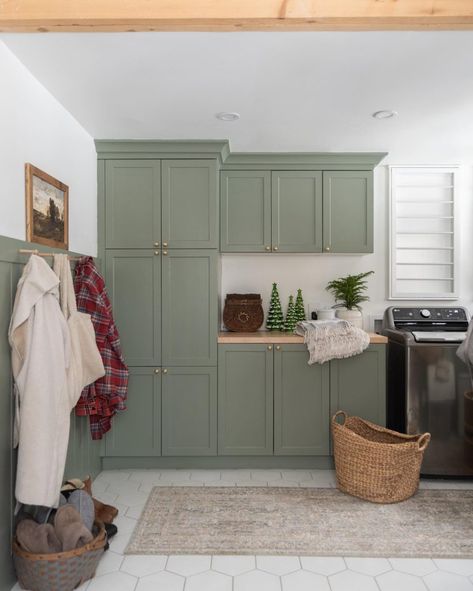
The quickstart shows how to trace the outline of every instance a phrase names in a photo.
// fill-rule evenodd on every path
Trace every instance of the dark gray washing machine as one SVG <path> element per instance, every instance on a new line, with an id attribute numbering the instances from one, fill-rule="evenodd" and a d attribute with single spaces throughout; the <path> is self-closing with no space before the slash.
<path id="1" fill-rule="evenodd" d="M 387 422 L 389 428 L 409 434 L 430 432 L 432 436 L 431 442 L 425 453 L 421 475 L 444 477 L 473 477 L 473 398 L 469 393 L 472 389 L 468 368 L 456 355 L 459 344 L 464 340 L 470 318 L 467 309 L 460 307 L 390 307 L 385 311 L 382 332 L 388 339 Z"/>

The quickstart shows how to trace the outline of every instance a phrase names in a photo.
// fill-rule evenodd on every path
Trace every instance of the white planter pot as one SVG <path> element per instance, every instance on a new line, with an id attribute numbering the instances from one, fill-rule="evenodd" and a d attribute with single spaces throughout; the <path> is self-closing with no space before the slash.
<path id="1" fill-rule="evenodd" d="M 356 309 L 350 310 L 343 308 L 337 309 L 336 316 L 340 319 L 349 321 L 352 325 L 359 328 L 363 328 L 363 319 L 361 311 Z"/>

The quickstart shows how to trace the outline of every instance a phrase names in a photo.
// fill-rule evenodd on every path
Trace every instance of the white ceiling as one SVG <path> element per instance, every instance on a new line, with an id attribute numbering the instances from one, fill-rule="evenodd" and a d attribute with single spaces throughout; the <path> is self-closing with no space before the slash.
<path id="1" fill-rule="evenodd" d="M 425 162 L 443 146 L 450 160 L 473 159 L 473 32 L 377 32 L 371 33 L 170 33 L 2 35 L 2 39 L 26 66 L 75 117 L 94 138 L 125 138 L 230 139 L 233 151 L 328 151 L 385 150 L 401 154 L 421 144 Z M 400 113 L 396 119 L 377 121 L 370 116 L 378 109 L 394 109 Z M 239 122 L 227 123 L 216 120 L 215 114 L 221 111 L 237 111 L 242 115 Z"/>

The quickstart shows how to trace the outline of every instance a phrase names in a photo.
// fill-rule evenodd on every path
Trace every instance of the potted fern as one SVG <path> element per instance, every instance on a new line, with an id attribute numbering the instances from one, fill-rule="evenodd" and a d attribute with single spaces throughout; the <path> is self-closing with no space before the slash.
<path id="1" fill-rule="evenodd" d="M 362 328 L 363 324 L 360 304 L 369 300 L 369 297 L 365 294 L 367 287 L 367 283 L 366 278 L 374 273 L 374 270 L 356 275 L 350 275 L 330 281 L 325 289 L 333 294 L 336 304 L 332 307 L 338 308 L 337 313 L 338 318 L 346 320 L 350 322 L 355 326 Z"/>

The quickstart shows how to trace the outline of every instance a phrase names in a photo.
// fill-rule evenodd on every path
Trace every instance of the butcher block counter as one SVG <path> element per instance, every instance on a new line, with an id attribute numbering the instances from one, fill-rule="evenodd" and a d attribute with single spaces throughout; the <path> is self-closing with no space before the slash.
<path id="1" fill-rule="evenodd" d="M 218 336 L 218 343 L 221 344 L 304 344 L 304 337 L 290 333 L 275 331 L 238 332 L 221 331 Z M 387 344 L 388 340 L 385 336 L 374 333 L 369 333 L 370 339 L 370 344 Z"/>

